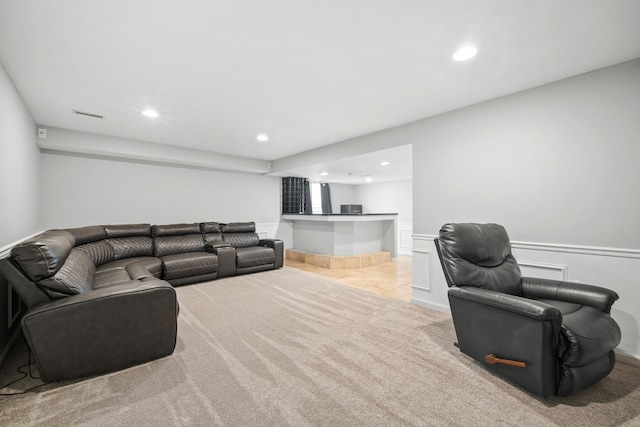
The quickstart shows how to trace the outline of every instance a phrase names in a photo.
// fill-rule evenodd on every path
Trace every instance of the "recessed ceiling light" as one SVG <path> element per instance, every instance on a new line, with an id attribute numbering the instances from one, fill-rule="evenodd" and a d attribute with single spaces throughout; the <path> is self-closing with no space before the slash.
<path id="1" fill-rule="evenodd" d="M 477 50 L 475 47 L 471 46 L 463 46 L 456 51 L 453 56 L 453 59 L 457 61 L 464 61 L 472 58 L 477 54 Z"/>
<path id="2" fill-rule="evenodd" d="M 374 179 L 370 176 L 366 176 L 366 179 L 365 177 L 366 182 L 370 182 Z"/>
<path id="3" fill-rule="evenodd" d="M 262 142 L 266 142 L 269 140 L 269 136 L 267 134 L 261 133 L 256 136 L 257 141 Z"/>
<path id="4" fill-rule="evenodd" d="M 327 176 L 328 174 L 328 172 L 324 171 L 319 174 L 322 176 Z"/>
<path id="5" fill-rule="evenodd" d="M 142 110 L 142 114 L 147 117 L 153 118 L 157 118 L 159 115 L 155 110 L 151 109 L 147 109 L 143 111 Z"/>
<path id="6" fill-rule="evenodd" d="M 383 161 L 379 164 L 382 166 L 386 166 L 390 165 L 390 162 L 386 161 Z"/>

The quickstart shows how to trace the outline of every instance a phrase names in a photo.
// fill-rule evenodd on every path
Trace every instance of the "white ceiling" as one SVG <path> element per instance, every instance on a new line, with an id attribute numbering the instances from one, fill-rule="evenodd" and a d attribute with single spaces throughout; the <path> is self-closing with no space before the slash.
<path id="1" fill-rule="evenodd" d="M 266 160 L 273 160 L 632 59 L 640 57 L 640 0 L 617 0 L 213 0 L 167 1 L 153 0 L 0 0 L 0 59 L 38 124 Z M 456 47 L 470 42 L 479 48 L 477 57 L 461 64 L 450 59 Z M 161 116 L 150 120 L 139 113 L 148 106 L 157 109 Z M 340 164 L 340 173 L 357 172 L 357 158 L 351 164 Z M 73 109 L 103 115 L 103 119 L 75 115 Z M 271 137 L 267 143 L 258 143 L 254 137 L 263 131 Z M 326 164 L 315 169 L 331 168 Z"/>

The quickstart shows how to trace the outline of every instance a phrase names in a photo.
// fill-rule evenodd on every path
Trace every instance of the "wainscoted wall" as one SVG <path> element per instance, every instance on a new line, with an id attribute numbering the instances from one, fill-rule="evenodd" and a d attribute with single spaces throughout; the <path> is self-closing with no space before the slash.
<path id="1" fill-rule="evenodd" d="M 397 246 L 399 255 L 405 255 L 412 256 L 413 254 L 412 247 L 413 249 L 413 242 L 412 238 L 413 228 L 413 221 L 397 221 Z"/>
<path id="2" fill-rule="evenodd" d="M 622 329 L 622 340 L 617 353 L 640 361 L 640 289 L 640 250 L 524 242 L 512 241 L 512 249 L 524 276 L 537 277 L 564 280 L 607 287 L 617 292 L 620 298 L 614 305 L 611 313 Z M 413 303 L 440 311 L 449 312 L 446 283 L 433 240 L 436 235 L 413 234 Z"/>

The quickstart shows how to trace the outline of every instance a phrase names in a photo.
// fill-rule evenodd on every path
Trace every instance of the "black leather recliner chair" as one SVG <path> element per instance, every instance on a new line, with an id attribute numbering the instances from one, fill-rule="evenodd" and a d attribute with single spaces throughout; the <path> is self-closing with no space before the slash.
<path id="1" fill-rule="evenodd" d="M 556 395 L 565 396 L 577 393 L 602 379 L 612 371 L 615 363 L 614 348 L 620 343 L 621 335 L 619 327 L 609 314 L 612 305 L 619 297 L 614 291 L 595 286 L 547 279 L 521 277 L 519 266 L 511 252 L 510 240 L 504 228 L 496 224 L 444 224 L 435 242 L 449 290 L 448 295 L 460 351 L 470 356 L 495 372 L 528 391 L 545 398 Z"/>

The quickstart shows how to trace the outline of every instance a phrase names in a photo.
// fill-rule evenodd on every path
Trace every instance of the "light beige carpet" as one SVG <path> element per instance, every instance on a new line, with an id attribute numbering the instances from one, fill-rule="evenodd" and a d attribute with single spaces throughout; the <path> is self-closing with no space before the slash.
<path id="1" fill-rule="evenodd" d="M 181 306 L 178 344 L 172 356 L 119 372 L 78 381 L 52 384 L 20 396 L 0 397 L 0 426 L 48 425 L 151 426 L 179 425 L 274 426 L 477 426 L 494 425 L 541 426 L 597 426 L 640 425 L 640 368 L 619 363 L 612 374 L 595 386 L 574 397 L 540 401 L 490 374 L 454 347 L 455 335 L 450 316 L 331 282 L 317 275 L 287 268 L 177 288 Z M 2 385 L 16 377 L 15 367 L 25 361 L 28 355 L 21 344 L 0 376 Z M 38 383 L 33 380 L 24 380 L 2 392 L 22 390 Z"/>

